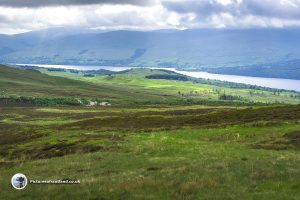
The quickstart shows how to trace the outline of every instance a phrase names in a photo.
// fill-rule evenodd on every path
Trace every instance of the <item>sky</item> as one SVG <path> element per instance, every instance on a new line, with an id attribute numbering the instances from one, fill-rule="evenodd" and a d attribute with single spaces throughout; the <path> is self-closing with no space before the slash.
<path id="1" fill-rule="evenodd" d="M 128 29 L 137 30 L 178 29 L 209 28 L 277 28 L 300 27 L 300 0 L 0 0 L 0 34 L 13 34 L 36 30 L 58 27 L 82 27 L 91 29 L 112 30 Z"/>

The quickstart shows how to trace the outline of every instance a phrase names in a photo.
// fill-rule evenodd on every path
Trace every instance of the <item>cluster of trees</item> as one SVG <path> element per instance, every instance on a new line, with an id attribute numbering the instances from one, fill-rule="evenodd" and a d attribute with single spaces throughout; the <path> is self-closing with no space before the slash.
<path id="1" fill-rule="evenodd" d="M 178 75 L 164 74 L 155 74 L 151 75 L 145 76 L 145 78 L 150 79 L 161 79 L 172 80 L 187 81 L 189 80 L 187 76 L 182 75 Z"/>
<path id="2" fill-rule="evenodd" d="M 300 99 L 300 94 L 291 94 L 290 97 L 296 99 Z"/>
<path id="3" fill-rule="evenodd" d="M 186 93 L 184 93 L 180 91 L 178 91 L 178 95 L 183 97 L 184 96 L 199 96 L 200 92 L 199 94 L 198 91 L 190 91 Z"/>
<path id="4" fill-rule="evenodd" d="M 35 97 L 15 96 L 9 96 L 5 97 L 0 97 L 0 106 L 84 106 L 91 105 L 92 102 L 94 106 L 95 105 L 99 105 L 99 103 L 104 102 L 109 102 L 109 100 L 105 99 L 94 98 L 90 99 L 80 98 L 71 97 L 61 98 L 49 98 Z"/>
<path id="5" fill-rule="evenodd" d="M 183 98 L 182 99 L 178 99 L 158 100 L 141 100 L 131 101 L 130 103 L 133 105 L 147 105 L 158 104 L 165 105 L 163 104 L 172 105 L 198 105 L 217 106 L 264 106 L 269 105 L 280 104 L 280 102 L 271 103 L 267 103 L 251 101 L 230 101 L 210 100 L 203 99 L 187 98 Z"/>
<path id="6" fill-rule="evenodd" d="M 237 100 L 241 101 L 244 100 L 241 96 L 227 95 L 225 93 L 219 96 L 219 100 L 229 100 L 234 101 L 232 100 Z"/>
<path id="7" fill-rule="evenodd" d="M 60 68 L 47 68 L 48 71 L 53 72 L 66 72 L 66 69 Z"/>
<path id="8" fill-rule="evenodd" d="M 16 106 L 20 105 L 25 106 L 35 105 L 52 106 L 66 105 L 75 106 L 79 106 L 83 104 L 83 102 L 78 100 L 78 99 L 70 97 L 71 98 L 45 98 L 27 97 L 21 96 L 19 97 L 6 97 L 0 98 L 0 107 L 1 105 L 3 106 L 12 105 Z"/>
<path id="9" fill-rule="evenodd" d="M 261 91 L 250 90 L 249 93 L 250 96 L 264 96 L 264 95 L 263 91 L 259 92 Z"/>
<path id="10" fill-rule="evenodd" d="M 84 77 L 95 77 L 95 75 L 91 74 L 84 74 Z"/>
<path id="11" fill-rule="evenodd" d="M 79 72 L 79 70 L 71 69 L 69 71 L 70 73 L 74 73 L 78 74 Z"/>
<path id="12" fill-rule="evenodd" d="M 273 95 L 278 96 L 280 96 L 281 92 L 279 91 L 272 91 Z"/>
<path id="13" fill-rule="evenodd" d="M 214 88 L 211 90 L 215 93 L 219 95 L 225 93 L 225 90 L 223 90 L 216 88 Z"/>
<path id="14" fill-rule="evenodd" d="M 118 72 L 114 72 L 109 70 L 102 69 L 98 69 L 100 70 L 90 70 L 86 71 L 86 73 L 94 75 L 109 75 L 117 73 Z"/>

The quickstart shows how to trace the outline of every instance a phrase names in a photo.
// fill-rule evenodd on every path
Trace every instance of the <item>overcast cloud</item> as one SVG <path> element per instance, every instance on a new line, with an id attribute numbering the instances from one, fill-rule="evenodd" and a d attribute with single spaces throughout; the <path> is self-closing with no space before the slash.
<path id="1" fill-rule="evenodd" d="M 145 5 L 149 4 L 152 0 L 0 0 L 0 5 L 4 6 L 13 7 L 37 7 L 58 6 L 62 6 L 81 5 L 102 4 L 122 4 L 141 5 Z"/>
<path id="2" fill-rule="evenodd" d="M 244 28 L 263 27 L 267 28 L 271 27 L 282 28 L 300 26 L 300 0 L 0 0 L 0 33 L 7 34 L 11 34 L 54 27 L 60 27 L 77 26 L 96 29 L 130 29 L 147 30 L 171 28 L 183 29 L 190 28 Z"/>

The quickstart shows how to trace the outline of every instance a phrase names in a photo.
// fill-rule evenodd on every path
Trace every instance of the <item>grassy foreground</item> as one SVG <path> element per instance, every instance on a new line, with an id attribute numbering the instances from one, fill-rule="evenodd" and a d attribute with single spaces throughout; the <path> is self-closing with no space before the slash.
<path id="1" fill-rule="evenodd" d="M 262 199 L 295 200 L 300 198 L 300 106 L 260 107 L 251 108 L 240 107 L 174 106 L 108 107 L 96 108 L 74 107 L 0 107 L 0 144 L 0 199 L 247 199 Z M 10 184 L 10 178 L 17 172 L 24 173 L 30 179 L 46 180 L 65 179 L 78 179 L 82 182 L 78 185 L 28 185 L 24 191 L 15 191 Z"/>

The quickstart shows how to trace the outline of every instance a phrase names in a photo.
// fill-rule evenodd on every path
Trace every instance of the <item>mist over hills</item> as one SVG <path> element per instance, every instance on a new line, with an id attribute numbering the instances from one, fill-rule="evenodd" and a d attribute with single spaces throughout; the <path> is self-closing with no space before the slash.
<path id="1" fill-rule="evenodd" d="M 225 29 L 178 30 L 152 31 L 145 32 L 141 31 L 112 31 L 108 32 L 87 30 L 83 29 L 61 29 L 56 29 L 46 30 L 13 35 L 0 35 L 0 63 L 53 64 L 88 65 L 132 66 L 171 67 L 187 70 L 202 70 L 216 73 L 246 75 L 255 76 L 300 79 L 300 29 L 237 29 L 233 30 Z"/>

